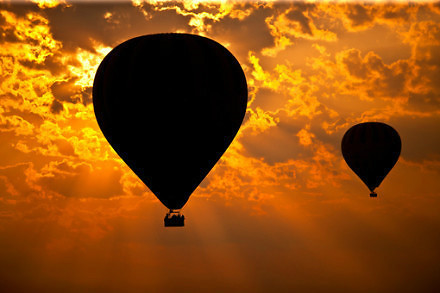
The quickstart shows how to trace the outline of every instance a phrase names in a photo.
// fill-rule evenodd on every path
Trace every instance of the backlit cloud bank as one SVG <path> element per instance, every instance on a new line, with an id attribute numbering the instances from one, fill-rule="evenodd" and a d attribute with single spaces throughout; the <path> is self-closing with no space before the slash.
<path id="1" fill-rule="evenodd" d="M 80 291 L 90 288 L 108 292 L 112 279 L 117 292 L 128 281 L 132 292 L 144 292 L 148 282 L 154 292 L 169 292 L 179 287 L 177 283 L 164 288 L 174 276 L 190 292 L 197 287 L 189 282 L 194 274 L 201 278 L 200 287 L 216 284 L 219 292 L 226 290 L 265 292 L 270 288 L 321 291 L 325 289 L 364 292 L 438 288 L 433 276 L 438 276 L 439 246 L 440 146 L 440 6 L 437 2 L 411 3 L 368 3 L 201 1 L 96 1 L 92 2 L 44 1 L 0 1 L 0 196 L 0 260 L 7 265 L 0 272 L 11 292 L 32 291 L 44 288 L 56 292 L 66 284 Z M 161 220 L 165 210 L 109 146 L 95 120 L 91 95 L 95 70 L 103 58 L 115 45 L 135 36 L 163 32 L 199 33 L 226 46 L 241 63 L 248 81 L 249 97 L 247 115 L 236 140 L 197 190 L 185 209 L 190 216 L 185 230 L 178 232 L 163 231 Z M 379 200 L 370 201 L 367 190 L 346 165 L 340 153 L 340 140 L 349 126 L 366 121 L 380 121 L 390 124 L 400 133 L 403 143 L 402 156 L 394 169 L 378 190 Z M 171 273 L 163 262 L 181 257 L 182 250 L 187 252 Z M 47 287 L 30 277 L 47 281 L 58 280 Z M 132 273 L 120 271 L 125 265 Z M 116 269 L 105 269 L 108 262 Z"/>

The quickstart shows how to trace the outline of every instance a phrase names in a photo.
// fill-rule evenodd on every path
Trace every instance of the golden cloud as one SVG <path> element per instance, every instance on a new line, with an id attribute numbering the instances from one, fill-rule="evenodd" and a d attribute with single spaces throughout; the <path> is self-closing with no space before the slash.
<path id="1" fill-rule="evenodd" d="M 148 12 L 148 8 L 152 8 L 153 10 L 158 12 L 167 11 L 174 11 L 179 15 L 184 16 L 189 18 L 188 25 L 194 30 L 192 31 L 203 35 L 211 30 L 213 22 L 218 22 L 227 17 L 234 19 L 242 20 L 249 16 L 253 12 L 254 6 L 257 7 L 264 4 L 252 3 L 254 2 L 243 3 L 243 1 L 206 1 L 200 0 L 194 1 L 190 0 L 174 1 L 142 0 L 132 0 L 133 5 L 141 9 L 147 19 L 151 18 L 151 13 Z"/>

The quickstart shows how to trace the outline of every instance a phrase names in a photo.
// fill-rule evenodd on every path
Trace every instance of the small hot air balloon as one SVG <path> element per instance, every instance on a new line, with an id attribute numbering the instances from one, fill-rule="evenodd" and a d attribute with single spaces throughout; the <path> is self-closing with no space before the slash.
<path id="1" fill-rule="evenodd" d="M 401 140 L 397 131 L 390 126 L 386 124 L 378 122 L 367 122 L 358 124 L 350 128 L 344 135 L 341 146 L 344 159 L 350 168 L 356 173 L 369 189 L 371 197 L 378 197 L 374 191 L 381 183 L 396 163 L 399 157 L 401 150 Z"/>
<path id="2" fill-rule="evenodd" d="M 93 88 L 93 105 L 98 124 L 107 140 L 122 159 L 169 210 L 164 220 L 166 226 L 184 226 L 184 217 L 179 213 L 193 192 L 220 158 L 233 140 L 241 125 L 246 111 L 247 101 L 247 85 L 244 73 L 239 63 L 227 49 L 215 41 L 201 36 L 186 34 L 155 34 L 137 37 L 124 42 L 113 49 L 102 61 L 96 73 Z"/>

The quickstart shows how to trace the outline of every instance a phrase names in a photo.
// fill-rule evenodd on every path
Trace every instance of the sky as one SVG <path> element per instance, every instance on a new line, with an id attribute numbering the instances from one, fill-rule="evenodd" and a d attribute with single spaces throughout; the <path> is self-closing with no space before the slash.
<path id="1" fill-rule="evenodd" d="M 440 54 L 440 4 L 436 2 L 325 2 L 161 1 L 2 1 L 0 5 L 0 285 L 4 292 L 369 292 L 436 292 L 440 291 Z M 246 75 L 249 93 L 247 112 L 239 133 L 224 155 L 193 194 L 183 210 L 186 219 L 185 228 L 163 228 L 163 218 L 167 210 L 116 154 L 101 133 L 93 112 L 92 88 L 95 71 L 103 57 L 116 45 L 135 36 L 166 32 L 191 33 L 208 37 L 227 47 L 239 61 Z M 340 149 L 340 142 L 345 132 L 356 123 L 377 121 L 389 124 L 399 132 L 402 140 L 401 158 L 377 190 L 378 198 L 370 198 L 368 189 L 344 162 Z"/>

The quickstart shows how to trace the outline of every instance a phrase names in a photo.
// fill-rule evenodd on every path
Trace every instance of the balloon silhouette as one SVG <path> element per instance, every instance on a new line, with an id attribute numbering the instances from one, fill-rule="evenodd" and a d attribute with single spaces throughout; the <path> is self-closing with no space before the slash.
<path id="1" fill-rule="evenodd" d="M 170 211 L 165 218 L 165 226 L 183 226 L 183 215 L 177 214 L 188 200 L 190 196 L 220 158 L 233 140 L 241 125 L 245 114 L 247 103 L 247 83 L 241 66 L 232 54 L 220 44 L 208 38 L 187 34 L 156 34 L 142 36 L 128 40 L 114 48 L 102 61 L 96 73 L 93 88 L 93 104 L 97 121 L 105 137 L 117 153 Z"/>
<path id="2" fill-rule="evenodd" d="M 401 140 L 399 134 L 390 126 L 386 124 L 377 122 L 366 122 L 351 127 L 344 135 L 341 146 L 344 159 L 350 168 L 355 172 L 371 191 L 370 196 L 375 198 L 377 195 L 374 191 L 381 183 L 398 160 L 401 150 Z"/>

